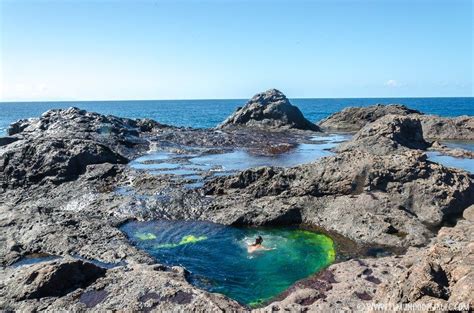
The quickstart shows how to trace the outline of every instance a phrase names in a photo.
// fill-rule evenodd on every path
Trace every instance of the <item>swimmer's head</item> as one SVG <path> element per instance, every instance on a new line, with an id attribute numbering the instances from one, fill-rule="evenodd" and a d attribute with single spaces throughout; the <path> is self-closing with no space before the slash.
<path id="1" fill-rule="evenodd" d="M 260 236 L 258 236 L 255 241 L 256 246 L 257 245 L 262 243 L 263 242 L 263 238 Z"/>

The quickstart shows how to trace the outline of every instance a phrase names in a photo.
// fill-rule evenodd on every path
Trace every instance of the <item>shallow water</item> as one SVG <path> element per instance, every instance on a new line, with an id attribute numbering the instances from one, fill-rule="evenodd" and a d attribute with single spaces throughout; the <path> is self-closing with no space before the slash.
<path id="1" fill-rule="evenodd" d="M 37 255 L 25 257 L 16 262 L 11 265 L 13 267 L 19 267 L 29 265 L 55 260 L 60 258 L 60 256 L 50 255 L 45 255 L 47 254 L 43 255 Z"/>
<path id="2" fill-rule="evenodd" d="M 442 141 L 441 143 L 452 149 L 462 149 L 470 151 L 474 151 L 474 141 L 464 141 L 458 140 L 460 141 Z"/>
<path id="3" fill-rule="evenodd" d="M 294 228 L 238 228 L 205 222 L 191 221 L 166 221 L 138 222 L 132 221 L 121 227 L 133 244 L 146 251 L 163 264 L 184 266 L 191 274 L 190 281 L 199 287 L 210 291 L 224 294 L 244 304 L 254 306 L 281 293 L 296 281 L 314 274 L 333 262 L 335 258 L 335 251 L 332 239 L 322 234 Z M 263 236 L 265 246 L 274 250 L 260 251 L 249 254 L 246 246 L 253 242 L 257 235 Z"/>
<path id="4" fill-rule="evenodd" d="M 474 159 L 462 158 L 458 158 L 450 156 L 444 155 L 438 152 L 427 152 L 428 160 L 444 165 L 444 166 L 462 169 L 474 174 Z"/>
<path id="5" fill-rule="evenodd" d="M 325 136 L 315 136 L 311 138 L 314 143 L 306 143 L 300 144 L 294 149 L 285 153 L 270 155 L 261 155 L 251 153 L 243 149 L 239 149 L 219 154 L 209 154 L 198 156 L 194 153 L 190 154 L 177 154 L 164 151 L 153 151 L 143 156 L 136 159 L 129 163 L 132 168 L 146 171 L 151 174 L 158 175 L 174 175 L 193 180 L 194 181 L 186 185 L 187 188 L 198 188 L 202 186 L 203 182 L 202 174 L 208 174 L 215 176 L 229 175 L 239 171 L 254 167 L 267 166 L 290 167 L 311 162 L 323 157 L 329 156 L 333 154 L 329 150 L 337 146 L 339 143 L 350 139 L 351 135 L 332 134 Z"/>

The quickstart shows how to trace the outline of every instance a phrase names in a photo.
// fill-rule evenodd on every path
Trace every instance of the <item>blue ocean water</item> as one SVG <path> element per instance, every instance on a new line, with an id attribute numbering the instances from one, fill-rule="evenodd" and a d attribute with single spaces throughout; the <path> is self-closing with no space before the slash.
<path id="1" fill-rule="evenodd" d="M 130 118 L 150 118 L 166 124 L 199 128 L 207 128 L 216 126 L 239 107 L 245 104 L 246 99 L 233 99 L 229 100 L 154 100 L 132 101 L 86 101 L 64 102 L 6 102 L 0 103 L 0 136 L 5 135 L 8 125 L 16 120 L 38 116 L 49 109 L 58 108 L 67 108 L 73 106 L 90 111 Z M 474 98 L 361 98 L 339 99 L 289 99 L 293 104 L 299 107 L 305 116 L 312 121 L 318 121 L 337 111 L 350 106 L 367 106 L 379 103 L 387 104 L 396 103 L 405 104 L 411 108 L 416 109 L 428 114 L 434 114 L 445 116 L 474 115 Z"/>

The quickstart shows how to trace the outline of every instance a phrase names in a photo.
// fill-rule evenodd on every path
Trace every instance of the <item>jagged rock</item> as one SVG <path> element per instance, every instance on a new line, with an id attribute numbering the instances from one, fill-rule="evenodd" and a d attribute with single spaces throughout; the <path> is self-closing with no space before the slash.
<path id="1" fill-rule="evenodd" d="M 410 109 L 403 105 L 397 104 L 386 105 L 376 104 L 376 105 L 365 107 L 352 107 L 346 108 L 339 112 L 333 114 L 319 122 L 319 125 L 322 129 L 334 131 L 348 131 L 350 132 L 359 130 L 367 124 L 372 122 L 386 115 L 393 114 L 397 115 L 422 114 L 418 111 Z"/>
<path id="2" fill-rule="evenodd" d="M 420 120 L 423 130 L 423 134 L 426 139 L 445 140 L 474 140 L 474 117 L 470 116 L 451 117 L 442 117 L 434 115 L 425 115 L 418 111 L 410 109 L 403 105 L 383 105 L 377 104 L 377 105 L 365 107 L 352 107 L 333 114 L 319 122 L 319 125 L 322 129 L 330 131 L 347 131 L 352 132 L 360 130 L 366 125 L 386 115 L 393 114 L 407 116 L 407 115 Z"/>
<path id="3" fill-rule="evenodd" d="M 7 278 L 4 282 L 5 293 L 11 298 L 20 301 L 28 299 L 38 299 L 48 297 L 60 297 L 79 288 L 84 288 L 91 284 L 100 277 L 105 275 L 106 270 L 91 263 L 81 261 L 72 259 L 55 261 L 24 267 L 17 270 L 12 277 Z"/>
<path id="4" fill-rule="evenodd" d="M 417 301 L 471 301 L 472 264 L 466 234 L 473 234 L 472 229 L 462 230 L 463 220 L 453 229 L 442 228 L 433 246 L 422 248 L 448 219 L 460 217 L 462 211 L 474 201 L 473 176 L 463 171 L 447 168 L 427 160 L 424 153 L 411 149 L 424 143 L 405 131 L 413 126 L 402 117 L 384 124 L 356 137 L 362 148 L 349 149 L 315 163 L 287 169 L 265 167 L 246 170 L 236 175 L 215 179 L 206 185 L 207 197 L 198 190 L 186 190 L 168 176 L 148 175 L 116 163 L 148 150 L 150 139 L 158 146 L 172 146 L 178 151 L 185 145 L 216 150 L 232 147 L 259 148 L 267 154 L 282 153 L 300 143 L 304 132 L 268 132 L 261 128 L 227 128 L 225 132 L 217 130 L 200 130 L 162 127 L 152 121 L 135 122 L 72 109 L 53 111 L 38 119 L 27 120 L 13 125 L 11 138 L 15 139 L 0 147 L 0 165 L 9 174 L 8 178 L 1 177 L 8 187 L 0 198 L 0 282 L 0 309 L 23 311 L 68 309 L 74 311 L 95 310 L 210 310 L 239 311 L 245 309 L 226 297 L 205 292 L 187 283 L 184 269 L 146 265 L 155 262 L 150 256 L 132 245 L 117 227 L 129 219 L 202 219 L 232 225 L 277 225 L 304 224 L 322 228 L 350 239 L 354 245 L 411 247 L 406 255 L 336 263 L 315 279 L 300 283 L 284 298 L 274 304 L 277 309 L 353 309 L 362 303 L 369 303 L 375 299 L 399 299 L 401 289 Z M 82 285 L 80 278 L 56 297 L 47 287 L 46 297 L 32 297 L 22 274 L 32 270 L 7 266 L 20 258 L 33 253 L 46 253 L 63 256 L 75 255 L 112 263 L 127 262 L 127 266 L 107 270 L 106 275 Z M 133 187 L 134 196 L 116 190 L 125 184 Z M 467 222 L 474 219 L 471 208 L 463 212 Z M 391 144 L 390 154 L 376 153 Z M 407 277 L 408 285 L 395 283 L 401 277 Z M 447 283 L 436 278 L 444 272 L 448 279 Z M 47 270 L 42 277 L 53 277 L 54 270 Z M 429 293 L 419 291 L 418 286 L 430 289 Z M 39 274 L 45 263 L 36 265 Z M 368 148 L 371 143 L 380 145 L 375 149 Z M 411 267 L 415 261 L 420 263 L 420 268 Z M 383 285 L 391 292 L 378 291 Z M 416 146 L 412 146 L 408 138 L 415 139 Z M 433 257 L 440 250 L 440 260 Z"/>
<path id="5" fill-rule="evenodd" d="M 474 140 L 474 116 L 463 116 L 448 118 L 450 117 L 443 117 L 432 115 L 421 115 L 419 118 L 422 124 L 424 137 L 428 139 L 447 140 Z"/>
<path id="6" fill-rule="evenodd" d="M 296 106 L 293 106 L 283 93 L 275 89 L 270 89 L 265 92 L 257 94 L 246 103 L 244 107 L 240 108 L 217 127 L 222 128 L 233 126 L 241 126 L 256 127 L 272 129 L 293 128 L 305 130 L 320 131 L 319 127 L 307 120 Z"/>
<path id="7" fill-rule="evenodd" d="M 444 227 L 428 246 L 423 248 L 410 248 L 406 254 L 379 258 L 369 258 L 344 261 L 330 266 L 324 271 L 312 277 L 302 280 L 291 287 L 276 300 L 262 310 L 268 311 L 366 311 L 399 311 L 402 305 L 409 305 L 414 308 L 421 303 L 427 308 L 431 305 L 431 311 L 438 305 L 441 310 L 469 311 L 474 308 L 473 280 L 474 274 L 474 252 L 472 243 L 474 239 L 474 218 L 470 220 L 461 220 L 453 227 Z M 474 216 L 474 205 L 467 210 L 469 216 Z M 420 305 L 417 310 L 423 310 Z"/>
<path id="8" fill-rule="evenodd" d="M 0 149 L 0 170 L 3 174 L 0 178 L 0 188 L 4 189 L 18 187 L 25 187 L 30 185 L 39 183 L 46 179 L 55 184 L 76 179 L 80 175 L 86 172 L 86 166 L 93 164 L 110 163 L 114 164 L 127 163 L 128 159 L 113 151 L 108 147 L 102 144 L 89 140 L 69 139 L 69 140 L 50 138 L 30 140 L 21 140 L 9 145 L 7 149 Z"/>
<path id="9" fill-rule="evenodd" d="M 40 118 L 32 118 L 18 121 L 11 124 L 7 131 L 10 136 L 16 135 L 29 136 L 56 136 L 74 138 L 89 138 L 92 136 L 102 137 L 113 136 L 122 136 L 123 139 L 127 136 L 138 136 L 139 131 L 144 132 L 169 126 L 148 119 L 136 120 L 111 116 L 107 116 L 97 113 L 85 111 L 75 107 L 65 109 L 52 109 L 42 114 Z"/>
<path id="10" fill-rule="evenodd" d="M 219 223 L 238 225 L 268 225 L 282 223 L 304 223 L 318 226 L 324 229 L 336 232 L 359 243 L 387 245 L 402 247 L 424 244 L 432 233 L 432 228 L 441 225 L 448 217 L 459 215 L 464 208 L 474 203 L 474 183 L 467 172 L 448 169 L 438 164 L 427 161 L 425 154 L 411 150 L 402 153 L 385 155 L 377 155 L 357 150 L 353 150 L 322 159 L 318 162 L 287 169 L 269 168 L 249 169 L 234 176 L 218 178 L 206 184 L 205 189 L 208 195 L 214 195 L 213 209 L 204 213 L 199 218 L 212 220 Z"/>
<path id="11" fill-rule="evenodd" d="M 115 164 L 125 164 L 130 160 L 126 157 L 134 154 L 138 151 L 146 149 L 148 142 L 140 138 L 141 132 L 149 132 L 168 127 L 148 119 L 140 120 L 134 120 L 103 115 L 84 111 L 77 108 L 46 111 L 40 118 L 33 118 L 12 123 L 8 131 L 10 136 L 1 139 L 8 144 L 0 145 L 0 170 L 4 174 L 0 178 L 0 188 L 4 189 L 21 186 L 25 187 L 42 182 L 46 179 L 55 184 L 76 179 L 80 175 L 85 173 L 87 165 L 108 163 Z"/>
<path id="12" fill-rule="evenodd" d="M 367 151 L 376 154 L 382 155 L 401 150 L 416 149 L 424 150 L 430 146 L 424 139 L 421 124 L 419 120 L 408 116 L 392 115 L 386 115 L 381 118 L 365 126 L 359 131 L 354 136 L 349 142 L 341 144 L 337 149 L 339 151 L 346 151 L 356 149 Z"/>

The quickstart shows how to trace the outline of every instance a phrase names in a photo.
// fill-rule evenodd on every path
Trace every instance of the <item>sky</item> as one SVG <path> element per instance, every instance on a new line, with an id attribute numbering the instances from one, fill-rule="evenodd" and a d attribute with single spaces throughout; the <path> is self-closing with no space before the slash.
<path id="1" fill-rule="evenodd" d="M 473 0 L 467 0 L 319 0 L 308 1 L 294 0 L 222 0 L 116 1 L 70 0 L 42 1 L 0 0 L 0 101 L 122 100 L 147 99 L 215 99 L 246 98 L 269 88 L 278 88 L 291 98 L 404 97 L 430 97 L 473 96 Z"/>

